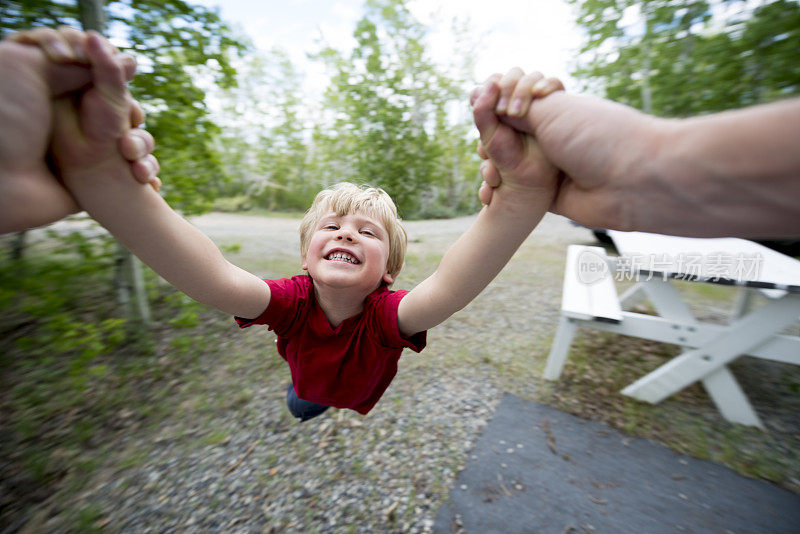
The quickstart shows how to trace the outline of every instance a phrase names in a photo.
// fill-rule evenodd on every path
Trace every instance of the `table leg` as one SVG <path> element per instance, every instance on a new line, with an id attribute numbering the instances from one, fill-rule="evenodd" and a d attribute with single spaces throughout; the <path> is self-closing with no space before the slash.
<path id="1" fill-rule="evenodd" d="M 704 386 L 715 405 L 726 420 L 732 422 L 764 429 L 764 426 L 735 377 L 727 366 L 722 366 L 702 380 Z"/>
<path id="2" fill-rule="evenodd" d="M 649 281 L 643 283 L 643 289 L 655 307 L 657 312 L 660 316 L 668 319 L 685 323 L 697 323 L 696 319 L 681 297 L 676 287 L 667 280 L 659 278 L 654 278 Z"/>
<path id="3" fill-rule="evenodd" d="M 731 315 L 731 317 L 737 319 L 743 317 L 749 310 L 752 304 L 753 296 L 753 290 L 747 287 L 742 287 L 738 292 Z"/>
<path id="4" fill-rule="evenodd" d="M 577 329 L 575 321 L 562 315 L 559 320 L 557 332 L 552 344 L 551 350 L 549 354 L 543 376 L 546 380 L 558 380 L 562 371 L 568 352 Z"/>
<path id="5" fill-rule="evenodd" d="M 781 299 L 769 302 L 731 325 L 704 346 L 687 351 L 625 388 L 621 393 L 652 403 L 657 403 L 698 380 L 708 379 L 711 386 L 709 390 L 715 403 L 749 405 L 746 397 L 729 371 L 718 373 L 727 363 L 763 344 L 787 326 L 797 321 L 800 314 L 800 295 L 790 294 Z M 736 408 L 736 412 L 743 413 L 747 411 Z"/>
<path id="6" fill-rule="evenodd" d="M 724 365 L 702 380 L 705 388 L 714 403 L 726 419 L 734 422 L 763 428 L 762 424 L 735 378 L 728 368 Z M 684 302 L 675 286 L 667 280 L 654 278 L 647 282 L 641 283 L 644 291 L 650 299 L 660 315 L 667 319 L 692 324 L 698 323 L 688 306 Z"/>

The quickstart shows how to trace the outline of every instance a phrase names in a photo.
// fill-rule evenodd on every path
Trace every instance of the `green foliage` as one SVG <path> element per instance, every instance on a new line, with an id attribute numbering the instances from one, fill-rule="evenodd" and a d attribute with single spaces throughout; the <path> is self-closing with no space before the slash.
<path id="1" fill-rule="evenodd" d="M 224 168 L 228 174 L 239 177 L 238 184 L 226 189 L 229 194 L 246 195 L 254 205 L 272 210 L 306 210 L 319 188 L 319 182 L 313 178 L 308 160 L 309 149 L 305 127 L 302 117 L 302 77 L 291 62 L 286 52 L 281 49 L 274 49 L 264 54 L 255 54 L 243 62 L 239 68 L 240 78 L 237 86 L 223 91 L 218 95 L 225 103 L 221 120 L 225 126 L 217 141 L 217 148 L 222 155 Z"/>
<path id="2" fill-rule="evenodd" d="M 177 304 L 179 310 L 169 318 L 168 323 L 172 328 L 179 329 L 195 328 L 199 323 L 199 311 L 202 306 L 183 294 L 179 293 L 174 294 L 165 298 L 166 302 Z"/>
<path id="3" fill-rule="evenodd" d="M 214 211 L 233 213 L 247 211 L 253 208 L 253 199 L 247 195 L 239 195 L 231 197 L 220 197 L 214 200 L 213 207 Z"/>
<path id="4" fill-rule="evenodd" d="M 87 534 L 104 532 L 102 529 L 97 527 L 97 522 L 103 518 L 103 510 L 97 505 L 87 505 L 76 511 L 75 530 Z"/>
<path id="5" fill-rule="evenodd" d="M 104 273 L 108 271 L 113 247 L 108 239 L 89 240 L 77 233 L 60 239 L 60 245 L 44 257 L 37 257 L 0 266 L 0 307 L 2 311 L 0 326 L 4 333 L 0 348 L 2 372 L 3 411 L 11 428 L 2 448 L 44 433 L 70 436 L 69 440 L 78 443 L 88 442 L 92 435 L 92 418 L 87 418 L 81 424 L 65 428 L 63 423 L 68 414 L 87 409 L 87 402 L 97 390 L 97 385 L 108 381 L 112 370 L 108 356 L 119 349 L 125 338 L 125 320 L 114 317 L 113 305 L 106 299 L 110 282 Z M 57 474 L 58 466 L 41 455 L 34 454 L 26 460 L 34 477 L 44 480 Z M 102 410 L 105 403 L 101 402 L 87 410 Z"/>
<path id="6" fill-rule="evenodd" d="M 314 143 L 318 150 L 316 162 L 319 179 L 326 185 L 344 180 L 381 186 L 393 197 L 403 217 L 412 217 L 423 213 L 428 205 L 440 203 L 454 210 L 464 209 L 461 185 L 468 182 L 470 190 L 474 188 L 474 177 L 461 166 L 473 149 L 466 140 L 467 126 L 462 122 L 453 125 L 447 111 L 448 103 L 466 103 L 466 97 L 459 80 L 447 74 L 429 59 L 425 45 L 428 29 L 416 20 L 401 0 L 368 0 L 365 5 L 365 15 L 358 21 L 353 36 L 358 44 L 349 54 L 327 47 L 316 56 L 327 64 L 332 76 L 332 83 L 326 93 L 324 106 L 328 114 L 328 122 L 317 125 L 314 132 Z M 449 70 L 459 72 L 458 65 Z"/>
<path id="7" fill-rule="evenodd" d="M 312 57 L 326 65 L 333 80 L 325 92 L 321 110 L 315 108 L 302 93 L 303 77 L 281 48 L 254 55 L 237 64 L 238 85 L 215 93 L 215 99 L 222 102 L 219 119 L 222 129 L 215 143 L 225 171 L 235 179 L 223 188 L 226 195 L 237 199 L 218 204 L 223 207 L 245 206 L 238 199 L 248 197 L 255 206 L 272 210 L 306 211 L 318 190 L 344 180 L 381 186 L 394 196 L 405 218 L 452 216 L 474 211 L 479 207 L 475 193 L 479 180 L 470 120 L 454 118 L 454 104 L 466 107 L 467 97 L 463 88 L 471 77 L 472 63 L 468 52 L 451 65 L 435 65 L 428 57 L 425 45 L 429 29 L 415 20 L 400 0 L 367 1 L 364 14 L 354 30 L 356 45 L 352 50 L 337 50 L 327 46 Z M 464 28 L 454 28 L 455 36 L 469 49 Z"/>
<path id="8" fill-rule="evenodd" d="M 147 128 L 158 141 L 155 154 L 161 164 L 163 176 L 168 177 L 164 182 L 164 196 L 171 206 L 188 214 L 208 211 L 225 178 L 213 141 L 220 129 L 208 117 L 204 91 L 198 85 L 196 80 L 204 75 L 223 87 L 235 85 L 235 70 L 231 64 L 231 54 L 244 51 L 246 45 L 231 38 L 229 29 L 216 12 L 178 0 L 128 0 L 109 4 L 112 23 L 126 28 L 131 51 L 145 60 L 131 86 L 132 95 L 141 101 L 147 112 Z"/>
<path id="9" fill-rule="evenodd" d="M 220 129 L 209 118 L 205 102 L 205 94 L 198 81 L 207 79 L 225 88 L 235 84 L 235 71 L 231 63 L 233 54 L 244 51 L 245 45 L 230 37 L 230 31 L 216 12 L 178 0 L 118 0 L 106 3 L 107 34 L 115 36 L 122 49 L 134 54 L 138 60 L 138 74 L 130 86 L 131 92 L 147 112 L 147 127 L 157 140 L 155 155 L 159 160 L 164 180 L 163 195 L 173 208 L 191 214 L 207 211 L 227 179 L 213 142 Z M 52 26 L 67 25 L 79 27 L 77 2 L 61 0 L 32 2 L 11 0 L 3 3 L 0 9 L 0 32 L 4 34 L 10 31 L 35 26 Z M 82 332 L 90 338 L 96 333 Z"/>
<path id="10" fill-rule="evenodd" d="M 601 87 L 607 97 L 661 116 L 685 116 L 718 111 L 772 100 L 800 93 L 800 3 L 790 0 L 778 0 L 758 5 L 745 2 L 653 0 L 638 3 L 631 0 L 571 0 L 578 8 L 578 24 L 587 31 L 582 63 L 575 74 L 584 80 L 587 87 Z"/>
<path id="11" fill-rule="evenodd" d="M 319 189 L 343 180 L 379 185 L 394 197 L 404 217 L 446 216 L 475 211 L 479 207 L 475 191 L 480 181 L 466 104 L 466 86 L 472 77 L 471 43 L 464 27 L 452 29 L 462 53 L 445 66 L 433 63 L 426 50 L 429 29 L 414 18 L 402 0 L 367 0 L 353 34 L 357 43 L 353 50 L 322 49 L 315 57 L 329 67 L 333 83 L 325 92 L 322 110 L 314 109 L 302 92 L 303 77 L 285 51 L 278 49 L 242 60 L 233 57 L 250 47 L 246 39 L 234 36 L 216 12 L 178 0 L 116 0 L 107 3 L 108 33 L 139 59 L 139 68 L 130 90 L 147 111 L 147 127 L 157 140 L 155 154 L 161 163 L 165 197 L 172 207 L 188 214 L 209 210 L 218 196 L 247 196 L 255 206 L 272 210 L 305 211 Z M 78 25 L 76 3 L 65 0 L 10 1 L 0 7 L 0 32 L 40 25 Z M 212 121 L 205 97 L 210 90 L 223 104 L 220 116 Z"/>
<path id="12" fill-rule="evenodd" d="M 74 23 L 78 18 L 78 6 L 77 1 L 59 1 L 55 2 L 50 0 L 4 0 L 0 6 L 0 38 L 17 30 L 39 26 L 56 27 L 68 20 Z"/>
<path id="13" fill-rule="evenodd" d="M 236 253 L 241 251 L 242 247 L 242 245 L 238 243 L 233 243 L 235 244 L 225 245 L 220 245 L 220 249 L 224 252 L 231 253 Z"/>
<path id="14" fill-rule="evenodd" d="M 109 237 L 86 237 L 79 233 L 60 235 L 51 232 L 46 244 L 37 244 L 24 260 L 0 263 L 0 406 L 3 414 L 0 430 L 4 437 L 0 445 L 0 474 L 6 479 L 12 471 L 23 487 L 48 487 L 67 474 L 66 470 L 79 451 L 98 449 L 97 436 L 118 418 L 117 414 L 137 405 L 137 381 L 157 379 L 165 368 L 155 364 L 150 341 L 146 337 L 133 344 L 127 334 L 127 324 L 111 297 L 111 275 L 115 245 Z M 157 320 L 185 330 L 199 324 L 198 305 L 182 295 L 172 296 L 157 288 L 155 275 L 148 271 L 149 294 L 159 304 Z"/>

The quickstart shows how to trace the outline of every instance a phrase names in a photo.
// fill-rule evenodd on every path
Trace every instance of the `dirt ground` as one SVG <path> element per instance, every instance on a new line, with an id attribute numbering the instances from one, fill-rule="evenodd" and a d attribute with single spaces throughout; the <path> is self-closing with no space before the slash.
<path id="1" fill-rule="evenodd" d="M 725 423 L 700 386 L 694 386 L 654 407 L 619 395 L 621 387 L 672 358 L 676 348 L 590 331 L 578 334 L 560 382 L 546 383 L 541 375 L 558 322 L 566 247 L 572 243 L 598 245 L 590 231 L 549 213 L 494 281 L 470 305 L 428 333 L 428 347 L 419 355 L 405 351 L 397 377 L 374 410 L 366 417 L 338 409 L 302 425 L 292 420 L 283 403 L 289 372 L 274 348 L 274 336 L 265 328 L 236 329 L 229 316 L 208 309 L 201 312 L 201 325 L 178 332 L 167 324 L 154 326 L 153 374 L 166 377 L 146 384 L 145 402 L 130 402 L 109 425 L 108 435 L 93 436 L 94 447 L 63 461 L 69 474 L 51 496 L 12 518 L 29 532 L 54 531 L 168 532 L 172 531 L 309 532 L 430 532 L 436 511 L 445 500 L 477 437 L 490 419 L 504 391 L 667 444 L 675 450 L 732 467 L 742 473 L 771 480 L 797 492 L 800 488 L 799 374 L 789 366 L 745 358 L 732 369 L 769 429 L 765 432 Z M 298 219 L 214 213 L 190 219 L 236 264 L 263 277 L 286 277 L 300 272 Z M 408 290 L 432 273 L 446 250 L 475 220 L 473 216 L 446 220 L 408 221 L 409 246 L 405 266 L 393 288 Z M 735 288 L 696 289 L 707 284 L 686 284 L 678 288 L 703 320 L 724 321 L 735 299 Z M 79 218 L 53 226 L 56 231 L 98 231 Z M 36 230 L 28 237 L 33 246 L 46 246 L 45 233 Z M 90 464 L 93 471 L 80 474 Z"/>
<path id="2" fill-rule="evenodd" d="M 552 405 L 574 414 L 602 421 L 631 433 L 659 439 L 675 449 L 726 464 L 752 476 L 765 477 L 797 491 L 800 487 L 800 394 L 800 370 L 795 366 L 745 357 L 730 366 L 767 427 L 767 433 L 725 422 L 699 383 L 655 406 L 624 397 L 619 392 L 623 387 L 679 354 L 678 347 L 589 330 L 578 332 L 561 380 L 551 384 L 540 378 L 557 327 L 566 250 L 570 244 L 599 245 L 591 232 L 559 216 L 547 214 L 501 273 L 475 301 L 429 333 L 429 347 L 424 358 L 404 356 L 400 365 L 434 367 L 437 373 L 448 365 L 461 369 L 479 368 L 499 389 Z M 221 244 L 230 239 L 242 245 L 235 258 L 249 261 L 269 250 L 286 255 L 288 269 L 299 264 L 297 221 L 233 215 L 213 214 L 193 219 L 197 225 Z M 394 287 L 409 289 L 432 273 L 445 250 L 475 221 L 475 216 L 446 220 L 408 221 L 409 248 L 405 267 Z M 683 282 L 674 283 L 698 319 L 720 324 L 728 321 L 739 289 L 731 287 Z M 800 334 L 800 325 L 796 324 L 787 333 Z M 618 283 L 618 293 L 631 284 Z M 236 231 L 248 226 L 245 234 Z"/>

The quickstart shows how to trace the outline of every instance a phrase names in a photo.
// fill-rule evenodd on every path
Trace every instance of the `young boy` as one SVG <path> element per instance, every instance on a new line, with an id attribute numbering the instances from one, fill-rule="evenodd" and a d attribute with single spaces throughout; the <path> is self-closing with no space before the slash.
<path id="1" fill-rule="evenodd" d="M 480 132 L 482 147 L 502 177 L 502 184 L 493 191 L 492 202 L 481 211 L 474 225 L 446 252 L 436 272 L 410 291 L 388 289 L 401 268 L 407 240 L 393 203 L 384 191 L 344 184 L 320 193 L 301 224 L 302 267 L 309 274 L 286 279 L 265 281 L 227 262 L 211 240 L 178 215 L 151 189 L 136 182 L 115 148 L 116 137 L 125 130 L 125 79 L 99 37 L 91 34 L 85 47 L 92 66 L 94 87 L 84 95 L 77 109 L 71 101 L 56 102 L 53 150 L 65 183 L 80 205 L 155 271 L 187 295 L 235 316 L 241 327 L 266 323 L 278 336 L 278 351 L 289 362 L 293 383 L 287 395 L 293 408 L 293 389 L 299 399 L 313 403 L 293 411 L 302 421 L 322 412 L 326 406 L 349 408 L 366 415 L 393 380 L 402 349 L 423 350 L 426 331 L 468 304 L 496 276 L 551 205 L 557 186 L 557 171 L 542 158 L 532 137 L 522 136 L 499 122 L 494 110 L 501 90 L 494 80 L 474 103 L 474 118 Z"/>

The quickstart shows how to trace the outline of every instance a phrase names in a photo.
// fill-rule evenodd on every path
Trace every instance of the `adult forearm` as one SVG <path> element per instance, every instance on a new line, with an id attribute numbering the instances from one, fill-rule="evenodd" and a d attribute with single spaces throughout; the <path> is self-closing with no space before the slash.
<path id="1" fill-rule="evenodd" d="M 78 206 L 70 194 L 51 177 L 47 175 L 47 171 L 44 167 L 40 172 L 34 171 L 15 173 L 5 173 L 0 169 L 0 234 L 21 231 L 49 224 L 59 220 L 80 210 Z"/>
<path id="2" fill-rule="evenodd" d="M 260 314 L 266 305 L 263 298 L 255 304 L 248 304 L 246 283 L 251 276 L 226 261 L 218 248 L 209 238 L 172 210 L 151 187 L 138 183 L 129 176 L 127 169 L 96 171 L 92 176 L 66 177 L 65 181 L 80 205 L 134 254 L 172 285 L 196 300 L 232 314 L 248 317 Z M 263 289 L 264 283 L 254 285 L 256 290 Z"/>
<path id="3" fill-rule="evenodd" d="M 664 122 L 665 135 L 660 149 L 651 165 L 647 166 L 643 177 L 653 192 L 662 192 L 669 202 L 653 202 L 649 212 L 642 206 L 643 230 L 694 236 L 782 237 L 800 236 L 800 98 L 781 102 L 695 118 Z"/>
<path id="4" fill-rule="evenodd" d="M 660 119 L 604 99 L 557 93 L 532 103 L 527 117 L 501 119 L 519 130 L 534 134 L 548 160 L 565 173 L 554 207 L 555 211 L 587 226 L 690 236 L 780 237 L 800 235 L 800 106 L 800 99 L 688 119 Z"/>

